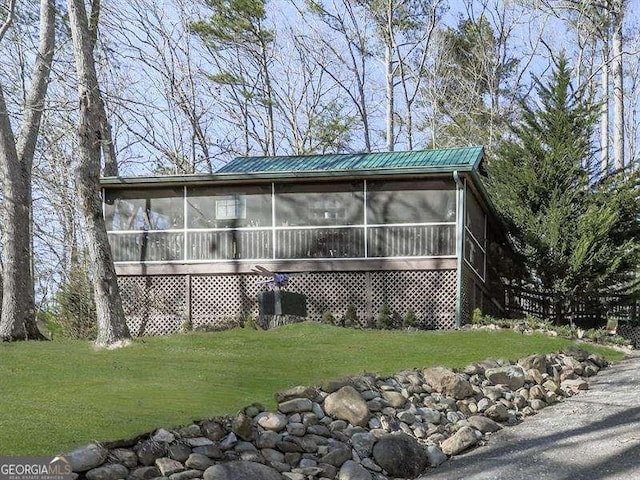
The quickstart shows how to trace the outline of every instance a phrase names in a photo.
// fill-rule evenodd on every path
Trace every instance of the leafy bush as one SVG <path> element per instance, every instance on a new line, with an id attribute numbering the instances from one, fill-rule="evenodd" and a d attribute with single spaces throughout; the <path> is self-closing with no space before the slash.
<path id="1" fill-rule="evenodd" d="M 628 346 L 632 345 L 632 342 L 628 339 L 619 335 L 610 335 L 606 337 L 605 338 L 605 343 L 608 344 L 616 345 L 621 346 Z"/>
<path id="2" fill-rule="evenodd" d="M 253 316 L 248 315 L 244 318 L 243 323 L 243 328 L 247 329 L 256 330 L 260 330 L 261 328 L 258 324 Z"/>
<path id="3" fill-rule="evenodd" d="M 535 330 L 549 330 L 554 328 L 552 320 L 546 319 L 541 319 L 532 315 L 527 315 L 525 318 L 528 328 Z"/>
<path id="4" fill-rule="evenodd" d="M 376 328 L 383 330 L 389 330 L 394 328 L 394 323 L 392 314 L 390 308 L 388 304 L 384 303 L 381 308 L 376 319 Z"/>
<path id="5" fill-rule="evenodd" d="M 58 306 L 56 306 L 43 308 L 43 307 L 37 311 L 36 316 L 39 328 L 48 338 L 52 340 L 58 337 L 64 336 L 63 330 L 59 320 L 60 316 Z"/>
<path id="6" fill-rule="evenodd" d="M 407 328 L 416 328 L 418 325 L 418 319 L 416 313 L 414 309 L 410 308 L 407 312 L 404 318 L 404 326 Z"/>
<path id="7" fill-rule="evenodd" d="M 95 340 L 97 334 L 96 311 L 94 298 L 93 287 L 84 269 L 80 266 L 76 266 L 71 269 L 68 281 L 62 285 L 55 297 L 58 304 L 59 315 L 58 322 L 61 334 L 66 337 L 78 339 Z"/>
<path id="8" fill-rule="evenodd" d="M 336 319 L 332 312 L 329 310 L 325 310 L 322 315 L 321 319 L 321 323 L 329 325 L 335 325 L 337 324 Z"/>
<path id="9" fill-rule="evenodd" d="M 352 304 L 348 304 L 345 314 L 340 324 L 345 327 L 353 328 L 359 326 L 359 318 L 355 306 Z"/>
<path id="10" fill-rule="evenodd" d="M 619 335 L 610 334 L 604 329 L 589 329 L 584 333 L 584 337 L 593 342 L 607 345 L 629 346 L 633 342 Z"/>
<path id="11" fill-rule="evenodd" d="M 558 336 L 571 339 L 576 338 L 576 331 L 569 325 L 559 325 L 561 326 L 549 327 L 549 330 L 554 331 L 556 332 Z"/>
<path id="12" fill-rule="evenodd" d="M 182 332 L 184 333 L 189 332 L 193 330 L 193 324 L 191 320 L 189 319 L 185 319 L 182 324 L 181 327 Z"/>

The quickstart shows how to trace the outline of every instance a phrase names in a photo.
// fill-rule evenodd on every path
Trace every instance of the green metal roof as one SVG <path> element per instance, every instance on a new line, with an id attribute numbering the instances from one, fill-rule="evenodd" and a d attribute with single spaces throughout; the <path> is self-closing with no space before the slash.
<path id="1" fill-rule="evenodd" d="M 265 157 L 239 157 L 231 161 L 215 173 L 263 173 L 286 172 L 323 172 L 377 170 L 416 168 L 422 168 L 426 171 L 452 171 L 456 170 L 471 171 L 476 169 L 482 157 L 483 147 L 468 147 L 433 150 L 371 153 L 339 154 Z"/>

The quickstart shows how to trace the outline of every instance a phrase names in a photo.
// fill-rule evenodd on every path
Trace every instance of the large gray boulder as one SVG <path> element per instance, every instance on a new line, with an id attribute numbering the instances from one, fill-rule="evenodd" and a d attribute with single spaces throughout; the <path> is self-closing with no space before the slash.
<path id="1" fill-rule="evenodd" d="M 432 367 L 424 370 L 423 372 L 426 383 L 430 386 L 437 392 L 446 394 L 453 397 L 457 400 L 462 400 L 474 394 L 473 388 L 469 381 L 464 378 L 460 375 L 448 369 L 441 367 Z"/>
<path id="2" fill-rule="evenodd" d="M 498 404 L 493 405 L 486 409 L 485 414 L 488 418 L 497 422 L 506 422 L 509 417 L 509 413 L 507 407 L 501 403 L 496 403 Z"/>
<path id="3" fill-rule="evenodd" d="M 525 373 L 522 367 L 517 365 L 507 366 L 487 369 L 485 372 L 485 378 L 495 385 L 500 385 L 498 384 L 507 385 L 512 390 L 517 390 L 525 385 Z"/>
<path id="4" fill-rule="evenodd" d="M 473 395 L 474 391 L 472 386 L 470 382 L 459 375 L 454 376 L 456 377 L 451 378 L 446 382 L 444 386 L 444 390 L 445 394 L 449 395 L 457 400 L 461 400 L 469 397 Z"/>
<path id="5" fill-rule="evenodd" d="M 147 440 L 138 446 L 136 453 L 137 453 L 140 464 L 144 466 L 148 466 L 155 465 L 155 461 L 159 458 L 164 457 L 167 451 L 167 447 L 166 443 L 158 442 L 151 440 Z"/>
<path id="6" fill-rule="evenodd" d="M 276 470 L 268 466 L 253 462 L 234 461 L 232 462 L 218 464 L 208 468 L 204 473 L 204 480 L 283 480 L 282 475 Z"/>
<path id="7" fill-rule="evenodd" d="M 129 471 L 125 466 L 118 464 L 108 464 L 97 468 L 87 471 L 85 475 L 87 480 L 118 480 L 127 478 Z"/>
<path id="8" fill-rule="evenodd" d="M 186 470 L 181 472 L 175 473 L 169 476 L 169 480 L 191 480 L 197 478 L 202 478 L 202 471 L 197 469 L 192 469 L 190 470 Z"/>
<path id="9" fill-rule="evenodd" d="M 135 468 L 138 463 L 138 459 L 136 454 L 132 451 L 128 449 L 122 448 L 111 449 L 109 455 L 111 463 L 116 463 L 121 464 L 128 468 Z"/>
<path id="10" fill-rule="evenodd" d="M 468 418 L 467 420 L 472 427 L 483 433 L 492 433 L 497 431 L 503 428 L 500 424 L 493 420 L 484 416 L 476 415 Z"/>
<path id="11" fill-rule="evenodd" d="M 546 373 L 547 365 L 546 356 L 542 355 L 535 354 L 519 359 L 517 363 L 522 367 L 525 372 L 532 369 L 536 370 L 541 373 Z"/>
<path id="12" fill-rule="evenodd" d="M 338 474 L 338 480 L 372 480 L 371 474 L 363 467 L 359 464 L 352 460 L 349 460 L 342 465 Z"/>
<path id="13" fill-rule="evenodd" d="M 355 426 L 366 426 L 370 415 L 370 412 L 366 402 L 358 391 L 353 386 L 346 386 L 327 396 L 324 402 L 324 409 L 327 414 L 338 419 L 344 420 Z"/>
<path id="14" fill-rule="evenodd" d="M 67 454 L 65 456 L 70 465 L 73 472 L 83 472 L 99 466 L 106 461 L 108 455 L 108 451 L 98 444 L 93 443 L 85 446 L 79 447 Z"/>
<path id="15" fill-rule="evenodd" d="M 288 421 L 287 416 L 279 413 L 269 412 L 263 412 L 256 417 L 258 424 L 266 430 L 270 430 L 275 432 L 279 432 L 283 430 L 287 425 Z"/>
<path id="16" fill-rule="evenodd" d="M 247 441 L 254 441 L 257 435 L 257 431 L 253 422 L 252 418 L 242 412 L 234 417 L 232 424 L 232 431 L 241 439 Z"/>
<path id="17" fill-rule="evenodd" d="M 452 436 L 441 443 L 441 448 L 444 453 L 448 455 L 455 455 L 469 448 L 478 442 L 478 438 L 473 428 L 466 426 L 464 426 Z"/>
<path id="18" fill-rule="evenodd" d="M 414 478 L 424 471 L 428 464 L 428 459 L 426 451 L 415 439 L 404 433 L 395 433 L 382 436 L 373 447 L 373 457 L 377 464 L 388 472 L 391 477 L 410 478 Z"/>
<path id="19" fill-rule="evenodd" d="M 329 451 L 327 454 L 320 458 L 320 463 L 332 465 L 339 468 L 348 460 L 352 458 L 352 452 L 350 448 L 345 444 L 340 444 Z"/>
<path id="20" fill-rule="evenodd" d="M 162 457 L 155 461 L 156 465 L 160 471 L 162 476 L 168 477 L 173 474 L 184 471 L 186 469 L 182 463 L 167 457 Z"/>
<path id="21" fill-rule="evenodd" d="M 404 397 L 401 392 L 391 391 L 383 391 L 382 396 L 388 403 L 391 407 L 395 408 L 399 408 L 403 406 L 407 402 L 407 398 Z"/>
<path id="22" fill-rule="evenodd" d="M 442 452 L 441 448 L 436 445 L 428 445 L 426 448 L 429 466 L 433 467 L 437 467 L 443 463 L 447 460 L 447 456 Z"/>
<path id="23" fill-rule="evenodd" d="M 309 399 L 305 398 L 295 398 L 278 404 L 279 411 L 286 414 L 295 413 L 299 413 L 312 411 L 313 406 L 313 402 Z"/>
<path id="24" fill-rule="evenodd" d="M 315 387 L 303 386 L 295 386 L 283 391 L 278 392 L 274 395 L 275 399 L 278 403 L 282 403 L 292 399 L 301 398 L 314 399 L 317 394 L 317 390 Z"/>
<path id="25" fill-rule="evenodd" d="M 129 480 L 149 480 L 161 476 L 159 469 L 155 466 L 143 466 L 145 467 L 140 467 L 132 471 L 127 478 Z"/>
<path id="26" fill-rule="evenodd" d="M 424 379 L 426 383 L 433 388 L 436 392 L 440 393 L 444 393 L 444 384 L 446 380 L 455 377 L 455 373 L 447 368 L 441 367 L 433 367 L 423 370 Z"/>
<path id="27" fill-rule="evenodd" d="M 360 432 L 352 435 L 351 440 L 351 444 L 353 448 L 356 452 L 360 458 L 365 458 L 370 456 L 374 445 L 377 440 L 373 434 L 369 432 Z"/>
<path id="28" fill-rule="evenodd" d="M 205 471 L 206 469 L 215 464 L 214 460 L 205 455 L 200 454 L 196 453 L 192 453 L 185 462 L 185 466 L 190 469 L 193 469 Z"/>

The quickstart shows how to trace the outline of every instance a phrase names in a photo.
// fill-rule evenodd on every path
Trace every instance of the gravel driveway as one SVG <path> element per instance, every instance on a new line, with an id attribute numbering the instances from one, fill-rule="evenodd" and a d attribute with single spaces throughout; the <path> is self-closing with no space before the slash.
<path id="1" fill-rule="evenodd" d="M 487 444 L 472 451 L 456 457 L 437 468 L 430 470 L 422 476 L 421 480 L 614 480 L 640 479 L 640 356 L 633 356 L 611 366 L 590 381 L 590 390 L 566 400 L 562 403 L 546 408 L 537 415 L 514 427 L 508 427 L 490 437 Z"/>

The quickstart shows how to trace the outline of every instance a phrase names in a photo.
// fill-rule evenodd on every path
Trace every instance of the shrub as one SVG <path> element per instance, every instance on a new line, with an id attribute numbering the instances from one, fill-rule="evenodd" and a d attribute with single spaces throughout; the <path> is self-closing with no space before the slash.
<path id="1" fill-rule="evenodd" d="M 325 310 L 322 315 L 321 319 L 321 323 L 329 325 L 336 325 L 337 323 L 336 319 L 332 312 L 329 310 Z"/>
<path id="2" fill-rule="evenodd" d="M 527 315 L 525 319 L 529 328 L 533 330 L 548 330 L 553 329 L 553 323 L 551 320 L 538 318 L 532 315 Z"/>
<path id="3" fill-rule="evenodd" d="M 187 319 L 186 319 L 182 322 L 181 329 L 184 334 L 193 330 L 193 324 L 191 320 Z"/>
<path id="4" fill-rule="evenodd" d="M 376 319 L 376 328 L 389 330 L 394 328 L 394 323 L 392 315 L 391 310 L 388 304 L 384 303 L 381 308 Z"/>
<path id="5" fill-rule="evenodd" d="M 416 328 L 418 325 L 418 319 L 416 313 L 414 309 L 410 308 L 407 312 L 404 318 L 404 326 L 407 328 Z"/>
<path id="6" fill-rule="evenodd" d="M 483 324 L 484 318 L 480 309 L 481 308 L 476 308 L 473 310 L 472 319 L 472 323 L 478 325 L 479 325 Z"/>
<path id="7" fill-rule="evenodd" d="M 342 326 L 351 328 L 355 327 L 359 325 L 359 318 L 355 306 L 352 304 L 348 304 L 345 314 L 341 322 Z"/>
<path id="8" fill-rule="evenodd" d="M 36 313 L 37 322 L 41 330 L 48 338 L 52 340 L 57 337 L 64 336 L 63 330 L 59 320 L 60 316 L 58 307 L 57 305 L 52 307 L 48 306 L 45 308 L 41 307 Z"/>
<path id="9" fill-rule="evenodd" d="M 550 328 L 550 329 L 555 331 L 558 335 L 558 336 L 571 339 L 575 338 L 577 335 L 575 330 L 569 325 L 560 325 L 562 326 L 558 326 Z"/>
<path id="10" fill-rule="evenodd" d="M 93 287 L 84 269 L 80 266 L 74 266 L 70 272 L 68 281 L 61 286 L 55 297 L 58 304 L 59 312 L 58 323 L 60 326 L 60 333 L 64 336 L 77 339 L 95 340 L 97 334 L 96 311 L 94 298 Z"/>
<path id="11" fill-rule="evenodd" d="M 253 330 L 260 330 L 261 328 L 256 321 L 254 317 L 248 315 L 244 318 L 243 323 L 243 328 Z"/>
<path id="12" fill-rule="evenodd" d="M 619 335 L 610 335 L 606 337 L 604 337 L 606 341 L 605 343 L 620 346 L 629 346 L 633 343 L 628 339 Z"/>

